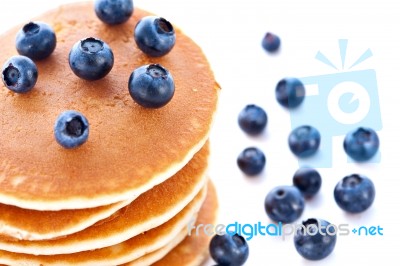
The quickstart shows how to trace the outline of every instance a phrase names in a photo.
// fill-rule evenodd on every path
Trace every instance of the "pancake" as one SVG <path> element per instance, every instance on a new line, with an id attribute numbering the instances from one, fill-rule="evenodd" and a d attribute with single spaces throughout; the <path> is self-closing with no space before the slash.
<path id="1" fill-rule="evenodd" d="M 155 266 L 199 266 L 209 258 L 209 244 L 211 237 L 201 232 L 198 236 L 193 234 L 189 236 L 175 248 L 164 257 L 152 265 Z M 214 186 L 212 184 L 208 186 L 208 195 L 203 205 L 196 223 L 199 224 L 215 224 L 217 219 L 218 205 L 217 194 Z"/>
<path id="2" fill-rule="evenodd" d="M 81 231 L 97 222 L 110 216 L 118 210 L 132 202 L 132 200 L 105 206 L 88 209 L 53 211 L 39 211 L 20 208 L 8 205 L 0 204 L 0 235 L 7 236 L 21 240 L 43 240 L 57 238 Z M 174 196 L 167 199 L 163 202 L 153 202 L 159 204 L 150 206 L 154 211 L 142 216 L 140 221 L 136 219 L 130 226 L 139 228 L 144 227 L 141 231 L 135 230 L 135 235 L 151 228 L 151 223 L 146 225 L 147 220 L 150 220 L 157 216 L 163 217 L 157 221 L 156 225 L 160 224 L 168 219 L 175 213 L 179 212 L 195 195 L 205 181 L 206 169 L 208 164 L 207 160 L 209 152 L 208 143 L 206 143 L 205 147 L 197 153 L 190 162 L 179 172 L 165 182 L 160 184 L 156 190 L 151 190 L 145 193 L 152 193 L 152 196 L 147 195 L 138 200 L 134 205 L 133 210 L 138 210 L 144 201 L 153 201 L 158 197 L 162 199 L 172 193 L 172 187 L 174 190 Z M 0 247 L 6 238 L 0 236 Z M 146 210 L 139 210 L 142 213 Z M 23 244 L 26 242 L 19 242 Z"/>
<path id="3" fill-rule="evenodd" d="M 4 236 L 21 240 L 40 240 L 56 238 L 80 231 L 92 225 L 101 220 L 108 218 L 120 209 L 131 203 L 131 201 L 123 201 L 114 204 L 87 209 L 52 211 L 42 211 L 30 210 L 3 204 L 0 204 L 0 236 Z"/>
<path id="4" fill-rule="evenodd" d="M 47 210 L 77 209 L 98 207 L 134 198 L 170 177 L 183 167 L 204 144 L 208 137 L 216 109 L 219 88 L 208 63 L 200 48 L 175 27 L 176 43 L 171 52 L 161 58 L 150 58 L 138 49 L 133 38 L 133 30 L 139 19 L 150 14 L 135 7 L 133 16 L 123 25 L 109 26 L 101 22 L 95 15 L 92 1 L 61 6 L 33 20 L 47 22 L 56 30 L 57 46 L 51 57 L 37 62 L 39 79 L 33 90 L 25 94 L 17 94 L 0 85 L 0 129 L 2 141 L 0 141 L 0 202 L 28 209 Z M 175 80 L 175 95 L 167 105 L 158 109 L 149 109 L 141 107 L 132 100 L 127 89 L 128 79 L 132 71 L 140 66 L 157 62 L 169 70 Z M 97 37 L 109 44 L 114 54 L 114 67 L 106 77 L 98 81 L 87 81 L 77 78 L 69 68 L 68 55 L 73 44 L 85 37 Z M 62 112 L 70 109 L 77 110 L 86 116 L 90 125 L 89 141 L 75 149 L 64 149 L 54 140 L 53 127 L 57 116 Z M 4 62 L 10 57 L 17 54 L 15 47 L 15 35 L 22 25 L 12 29 L 0 37 L 0 62 Z"/>
<path id="5" fill-rule="evenodd" d="M 73 253 L 88 250 L 101 248 L 117 244 L 164 223 L 170 219 L 184 208 L 198 193 L 205 184 L 207 180 L 207 170 L 209 151 L 208 142 L 180 172 L 154 188 L 140 196 L 130 204 L 119 211 L 119 215 L 117 215 L 111 220 L 103 222 L 79 232 L 61 238 L 38 241 L 12 241 L 8 238 L 0 238 L 0 249 L 9 251 L 22 253 L 48 255 Z"/>
<path id="6" fill-rule="evenodd" d="M 184 240 L 187 235 L 187 228 L 185 227 L 172 241 L 165 246 L 157 250 L 147 254 L 135 260 L 125 264 L 122 265 L 124 266 L 147 266 L 161 259 L 167 254 L 181 242 Z"/>
<path id="7" fill-rule="evenodd" d="M 165 266 L 165 265 L 172 266 L 187 266 L 191 265 L 196 266 L 200 265 L 202 262 L 208 258 L 208 250 L 210 238 L 207 235 L 203 234 L 188 236 L 187 226 L 174 240 L 162 248 L 133 261 L 122 265 L 123 266 L 146 266 L 152 264 L 152 265 Z M 198 215 L 196 222 L 196 224 L 215 224 L 217 220 L 218 203 L 217 201 L 215 188 L 211 182 L 209 182 L 208 189 L 208 195 Z M 157 262 L 156 265 L 152 263 Z"/>
<path id="8" fill-rule="evenodd" d="M 164 246 L 175 238 L 184 228 L 187 224 L 196 214 L 200 209 L 207 195 L 207 184 L 190 204 L 170 220 L 162 225 L 114 246 L 71 254 L 56 255 L 50 256 L 22 254 L 14 253 L 0 250 L 0 263 L 15 265 L 23 263 L 26 265 L 54 265 L 95 266 L 105 266 L 122 264 L 136 259 L 146 254 L 156 250 Z"/>

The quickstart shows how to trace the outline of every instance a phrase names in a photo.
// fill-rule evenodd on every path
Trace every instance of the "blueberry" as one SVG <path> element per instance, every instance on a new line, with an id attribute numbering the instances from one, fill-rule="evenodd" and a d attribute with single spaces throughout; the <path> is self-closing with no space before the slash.
<path id="1" fill-rule="evenodd" d="M 107 24 L 113 25 L 120 24 L 124 23 L 130 18 L 133 13 L 134 8 L 132 0 L 96 0 L 94 4 L 95 13 L 100 20 Z"/>
<path id="2" fill-rule="evenodd" d="M 311 260 L 319 260 L 323 259 L 333 252 L 336 242 L 336 230 L 335 226 L 324 220 L 312 218 L 302 222 L 302 226 L 297 229 L 294 236 L 294 244 L 297 251 L 300 255 L 306 259 Z"/>
<path id="3" fill-rule="evenodd" d="M 282 105 L 284 107 L 291 109 L 298 107 L 303 101 L 305 96 L 305 89 L 303 84 L 299 79 L 293 78 L 284 78 L 278 82 L 275 93 L 278 103 Z"/>
<path id="4" fill-rule="evenodd" d="M 354 160 L 359 162 L 363 162 L 368 160 L 372 158 L 377 152 L 379 148 L 379 139 L 377 133 L 373 129 L 360 127 L 350 132 L 345 136 L 344 143 L 344 149 L 348 156 Z"/>
<path id="5" fill-rule="evenodd" d="M 2 70 L 2 79 L 5 86 L 9 89 L 17 93 L 25 93 L 31 90 L 35 85 L 37 81 L 38 75 L 38 71 L 36 66 L 34 62 L 30 58 L 23 56 L 14 56 L 4 63 Z"/>
<path id="6" fill-rule="evenodd" d="M 114 62 L 114 56 L 112 51 L 110 47 L 104 42 L 102 40 L 90 37 L 79 41 L 75 43 L 71 50 L 69 54 L 69 64 L 73 72 L 79 77 L 86 80 L 97 80 L 102 78 L 106 76 L 111 70 L 113 66 Z"/>
<path id="7" fill-rule="evenodd" d="M 54 126 L 54 133 L 56 141 L 62 146 L 69 149 L 74 148 L 81 145 L 87 141 L 89 132 L 89 125 L 88 121 L 82 113 L 73 110 L 69 110 L 60 114 L 57 119 Z"/>
<path id="8" fill-rule="evenodd" d="M 270 32 L 267 32 L 262 40 L 262 47 L 268 52 L 273 53 L 277 51 L 279 49 L 281 41 L 280 40 L 279 36 L 276 35 Z"/>
<path id="9" fill-rule="evenodd" d="M 151 64 L 142 66 L 133 71 L 130 76 L 128 85 L 130 94 L 133 99 L 140 105 L 144 107 L 151 108 L 159 108 L 167 104 L 172 98 L 174 94 L 175 88 L 174 81 L 169 71 L 162 66 L 158 64 Z"/>
<path id="10" fill-rule="evenodd" d="M 243 265 L 246 261 L 249 255 L 249 248 L 247 243 L 245 239 L 241 236 L 237 234 L 225 234 L 221 235 L 215 234 L 211 240 L 209 247 L 210 255 L 218 265 L 223 266 L 239 266 Z"/>
<path id="11" fill-rule="evenodd" d="M 48 24 L 41 22 L 30 22 L 23 27 L 17 34 L 16 41 L 16 48 L 19 54 L 26 56 L 34 60 L 41 60 L 46 58 L 52 54 L 55 49 L 56 45 L 56 36 L 54 31 Z"/>
<path id="12" fill-rule="evenodd" d="M 160 17 L 152 16 L 148 16 L 141 19 L 137 24 L 134 31 L 134 38 L 138 47 L 146 54 L 152 57 L 158 57 L 163 56 L 170 52 L 173 47 L 175 43 L 176 38 L 174 29 L 171 23 L 165 19 Z"/>
<path id="13" fill-rule="evenodd" d="M 260 107 L 256 105 L 252 104 L 251 105 L 247 105 L 239 114 L 238 121 L 240 128 L 245 132 L 250 135 L 257 135 L 261 133 L 265 128 L 267 124 L 267 115 L 265 111 Z"/>
<path id="14" fill-rule="evenodd" d="M 288 140 L 289 146 L 292 153 L 301 158 L 309 157 L 316 153 L 319 147 L 321 139 L 320 133 L 317 129 L 313 127 L 308 125 L 304 125 L 296 128 L 290 133 Z"/>
<path id="15" fill-rule="evenodd" d="M 334 197 L 336 202 L 340 208 L 347 212 L 352 213 L 359 213 L 364 211 L 369 208 L 372 204 L 374 200 L 375 196 L 375 189 L 372 181 L 366 177 L 357 174 L 353 174 L 345 177 L 337 184 L 334 190 Z"/>
<path id="16" fill-rule="evenodd" d="M 237 159 L 237 163 L 242 172 L 246 174 L 246 175 L 253 176 L 258 174 L 261 173 L 265 166 L 266 160 L 264 153 L 259 149 L 255 147 L 249 147 L 242 151 L 239 155 Z"/>
<path id="17" fill-rule="evenodd" d="M 304 197 L 309 198 L 315 196 L 320 189 L 322 181 L 320 174 L 315 169 L 311 168 L 304 167 L 299 169 L 295 172 L 295 173 L 293 177 L 293 185 L 297 187 L 303 195 Z"/>
<path id="18" fill-rule="evenodd" d="M 290 223 L 296 220 L 300 217 L 303 212 L 304 208 L 304 199 L 300 191 L 296 187 L 292 186 L 278 186 L 270 191 L 266 196 L 264 204 L 266 212 L 270 219 L 276 222 Z"/>

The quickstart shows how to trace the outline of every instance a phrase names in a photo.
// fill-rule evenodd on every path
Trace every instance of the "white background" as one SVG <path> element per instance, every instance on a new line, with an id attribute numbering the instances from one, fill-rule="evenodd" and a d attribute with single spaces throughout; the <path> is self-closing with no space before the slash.
<path id="1" fill-rule="evenodd" d="M 212 155 L 210 173 L 217 186 L 220 202 L 220 222 L 227 224 L 237 221 L 243 223 L 270 222 L 264 211 L 263 202 L 268 191 L 277 185 L 291 184 L 291 178 L 298 166 L 296 158 L 290 153 L 287 144 L 287 137 L 290 131 L 290 114 L 278 105 L 274 96 L 274 89 L 277 82 L 285 76 L 301 77 L 337 73 L 314 59 L 316 52 L 320 50 L 336 65 L 341 65 L 337 39 L 349 39 L 348 62 L 353 61 L 367 49 L 371 49 L 374 56 L 358 66 L 354 70 L 375 69 L 377 74 L 383 129 L 379 133 L 381 141 L 381 163 L 357 165 L 348 163 L 342 147 L 343 135 L 333 139 L 333 167 L 320 170 L 323 180 L 322 190 L 314 200 L 307 202 L 305 211 L 299 220 L 314 217 L 322 218 L 336 224 L 349 222 L 350 228 L 363 225 L 383 227 L 384 236 L 358 236 L 339 237 L 334 252 L 327 258 L 319 262 L 308 262 L 298 255 L 291 239 L 284 241 L 270 237 L 256 237 L 249 242 L 250 254 L 247 265 L 376 265 L 388 260 L 390 265 L 398 265 L 399 254 L 398 249 L 400 234 L 395 230 L 398 223 L 398 207 L 400 203 L 399 150 L 398 120 L 400 43 L 398 28 L 400 24 L 400 5 L 395 1 L 384 0 L 378 1 L 293 1 L 284 0 L 276 1 L 226 1 L 196 0 L 189 1 L 167 0 L 136 0 L 134 6 L 146 9 L 166 18 L 182 29 L 202 47 L 211 64 L 222 90 L 218 115 L 212 134 Z M 367 175 L 374 181 L 376 188 L 376 199 L 373 206 L 366 212 L 358 215 L 348 215 L 341 211 L 333 200 L 333 187 L 344 176 L 355 172 Z M 46 10 L 71 1 L 65 0 L 43 0 L 29 1 L 1 1 L 0 12 L 0 32 L 24 22 Z M 269 117 L 267 130 L 261 137 L 251 138 L 242 133 L 237 124 L 237 114 L 248 103 L 255 103 L 265 108 Z M 237 155 L 248 146 L 257 146 L 265 152 L 267 159 L 266 170 L 259 176 L 250 178 L 243 175 L 236 166 Z M 263 51 L 260 44 L 266 31 L 277 33 L 283 41 L 279 55 L 271 56 Z"/>

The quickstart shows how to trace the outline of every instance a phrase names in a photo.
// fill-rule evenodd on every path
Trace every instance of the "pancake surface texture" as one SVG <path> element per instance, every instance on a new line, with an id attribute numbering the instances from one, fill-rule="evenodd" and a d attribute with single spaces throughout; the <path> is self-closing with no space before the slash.
<path id="1" fill-rule="evenodd" d="M 131 205 L 125 209 L 131 210 L 132 216 L 130 219 L 131 227 L 131 234 L 137 234 L 156 226 L 170 218 L 174 214 L 180 211 L 195 195 L 205 183 L 209 152 L 209 142 L 196 154 L 189 163 L 172 177 L 135 199 L 135 202 L 127 201 L 117 203 L 110 205 L 87 209 L 52 211 L 39 211 L 20 208 L 8 205 L 0 204 L 0 248 L 7 249 L 13 248 L 8 246 L 7 236 L 20 240 L 43 240 L 57 238 L 81 231 L 101 220 L 107 218 L 123 207 L 129 204 Z M 11 245 L 29 243 L 33 245 L 26 245 L 25 248 L 31 246 L 36 253 L 40 253 L 41 248 L 36 245 L 42 245 L 42 248 L 54 253 L 57 249 L 56 241 L 46 242 L 34 242 L 22 241 L 18 242 L 10 241 Z M 81 242 L 81 246 L 90 247 L 90 243 L 86 242 Z M 92 241 L 100 238 L 101 234 L 98 234 Z M 65 237 L 57 241 L 59 242 L 66 241 Z M 103 231 L 103 234 L 110 234 L 110 231 Z M 48 249 L 47 242 L 52 248 Z M 76 249 L 80 245 L 74 245 Z"/>
<path id="2" fill-rule="evenodd" d="M 176 238 L 176 239 L 164 247 L 129 263 L 124 264 L 123 266 L 144 266 L 152 264 L 154 266 L 197 266 L 202 264 L 208 257 L 208 252 L 209 242 L 211 237 L 200 231 L 200 232 L 197 236 L 193 233 L 188 237 L 188 228 L 186 227 Z M 209 182 L 208 187 L 207 197 L 197 217 L 196 225 L 203 224 L 201 225 L 215 224 L 217 220 L 218 206 L 217 194 L 214 186 L 212 182 Z"/>
<path id="3" fill-rule="evenodd" d="M 200 210 L 207 195 L 207 184 L 199 193 L 186 207 L 169 221 L 155 228 L 121 243 L 111 246 L 99 249 L 89 251 L 85 251 L 71 254 L 66 254 L 47 256 L 41 255 L 37 256 L 28 254 L 21 254 L 10 252 L 0 250 L 0 263 L 11 265 L 21 265 L 21 263 L 26 263 L 23 265 L 52 265 L 101 266 L 105 266 L 121 264 L 137 259 L 166 245 L 179 235 L 189 222 Z"/>
<path id="4" fill-rule="evenodd" d="M 152 265 L 155 266 L 198 266 L 205 262 L 209 257 L 209 252 L 208 250 L 211 237 L 200 231 L 200 233 L 196 236 L 193 231 L 191 236 L 187 236 L 183 241 L 163 258 Z M 201 224 L 205 225 L 210 224 L 214 224 L 217 220 L 218 206 L 218 202 L 216 190 L 213 184 L 209 182 L 207 197 L 203 205 L 196 222 L 197 225 Z"/>
<path id="5" fill-rule="evenodd" d="M 134 14 L 128 22 L 117 26 L 109 26 L 101 22 L 95 15 L 92 1 L 66 5 L 42 15 L 34 20 L 48 23 L 56 30 L 57 46 L 50 58 L 36 62 L 39 73 L 38 81 L 33 90 L 25 94 L 15 94 L 1 85 L 0 90 L 0 189 L 0 202 L 28 209 L 44 210 L 80 209 L 97 207 L 135 198 L 173 175 L 186 164 L 207 140 L 217 105 L 219 87 L 200 48 L 175 27 L 176 43 L 171 52 L 161 58 L 150 58 L 138 49 L 133 38 L 133 31 L 139 19 L 150 14 L 135 7 Z M 133 101 L 128 92 L 128 78 L 134 69 L 150 63 L 159 63 L 170 71 L 175 81 L 175 95 L 167 105 L 158 109 L 145 109 Z M 68 64 L 68 53 L 75 42 L 88 37 L 100 38 L 112 48 L 114 55 L 114 67 L 106 77 L 98 81 L 85 81 L 74 75 Z M 54 139 L 53 128 L 57 116 L 62 112 L 71 109 L 83 113 L 90 123 L 89 140 L 78 148 L 70 150 L 62 148 Z M 10 57 L 17 54 L 15 47 L 15 37 L 20 25 L 0 37 L 0 62 L 4 62 Z"/>
<path id="6" fill-rule="evenodd" d="M 61 238 L 39 241 L 10 241 L 9 239 L 0 237 L 0 249 L 21 253 L 25 253 L 37 255 L 42 255 L 65 254 L 101 248 L 117 244 L 162 224 L 171 219 L 190 203 L 206 184 L 207 178 L 206 170 L 207 170 L 209 150 L 207 143 L 184 168 L 175 175 L 151 190 L 141 195 L 130 204 L 121 210 L 118 215 L 111 220 L 103 223 L 99 223 L 84 230 Z"/>
<path id="7" fill-rule="evenodd" d="M 87 209 L 70 210 L 50 211 L 39 211 L 19 208 L 14 206 L 0 204 L 0 235 L 13 238 L 20 240 L 38 240 L 51 239 L 78 232 L 94 224 L 99 221 L 107 218 L 112 215 L 120 209 L 132 202 L 128 200 L 108 205 Z"/>

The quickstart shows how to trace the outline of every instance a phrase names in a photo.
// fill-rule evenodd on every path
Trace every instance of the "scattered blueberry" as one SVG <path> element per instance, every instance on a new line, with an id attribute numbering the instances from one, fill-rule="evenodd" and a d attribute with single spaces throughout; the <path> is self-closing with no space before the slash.
<path id="1" fill-rule="evenodd" d="M 167 104 L 172 98 L 174 94 L 175 88 L 174 81 L 169 71 L 162 66 L 158 64 L 151 64 L 142 66 L 133 71 L 130 76 L 128 85 L 130 94 L 133 99 L 140 105 L 144 107 L 151 108 L 159 108 Z"/>
<path id="2" fill-rule="evenodd" d="M 265 166 L 266 160 L 264 153 L 259 149 L 255 147 L 249 147 L 242 151 L 239 155 L 237 159 L 237 163 L 242 172 L 246 174 L 246 175 L 253 176 L 258 174 L 261 173 Z"/>
<path id="3" fill-rule="evenodd" d="M 148 16 L 141 19 L 137 24 L 134 31 L 134 38 L 140 50 L 141 50 L 146 54 L 153 57 L 158 57 L 163 56 L 170 52 L 173 47 L 175 43 L 176 38 L 174 29 L 171 23 L 165 19 L 160 17 L 152 16 Z"/>
<path id="4" fill-rule="evenodd" d="M 350 132 L 345 136 L 344 143 L 344 149 L 348 156 L 354 160 L 360 162 L 366 161 L 372 158 L 377 152 L 379 148 L 379 139 L 377 133 L 373 129 L 360 127 Z"/>
<path id="5" fill-rule="evenodd" d="M 354 213 L 359 213 L 364 211 L 369 208 L 372 204 L 374 200 L 375 196 L 375 189 L 373 184 L 371 180 L 366 177 L 357 174 L 353 174 L 345 177 L 337 184 L 334 190 L 334 197 L 336 202 L 340 208 L 347 212 Z"/>
<path id="6" fill-rule="evenodd" d="M 247 105 L 239 114 L 238 121 L 240 128 L 245 132 L 250 135 L 257 135 L 261 133 L 265 128 L 267 124 L 267 115 L 265 111 L 260 107 L 256 105 L 252 104 L 251 105 Z"/>
<path id="7" fill-rule="evenodd" d="M 305 96 L 305 89 L 303 84 L 299 79 L 293 78 L 284 78 L 278 82 L 275 93 L 277 101 L 284 107 L 291 109 L 298 107 L 303 101 Z"/>
<path id="8" fill-rule="evenodd" d="M 273 53 L 277 51 L 279 49 L 281 41 L 279 37 L 279 36 L 276 35 L 270 32 L 267 32 L 262 40 L 262 47 L 268 52 Z"/>
<path id="9" fill-rule="evenodd" d="M 309 198 L 315 196 L 320 189 L 322 181 L 321 177 L 317 170 L 316 170 L 312 168 L 302 167 L 296 171 L 293 177 L 293 185 L 297 187 L 303 195 L 304 197 Z"/>
<path id="10" fill-rule="evenodd" d="M 312 218 L 302 222 L 303 227 L 299 227 L 296 231 L 294 237 L 294 241 L 295 247 L 297 251 L 300 255 L 306 259 L 311 260 L 320 260 L 326 258 L 334 249 L 336 242 L 336 229 L 333 225 L 326 221 L 321 219 L 316 219 Z"/>
<path id="11" fill-rule="evenodd" d="M 225 234 L 221 235 L 215 234 L 211 240 L 209 248 L 210 254 L 213 259 L 221 266 L 239 266 L 243 265 L 246 261 L 249 255 L 249 248 L 247 243 L 245 239 L 241 236 L 237 234 Z"/>
<path id="12" fill-rule="evenodd" d="M 316 153 L 318 149 L 320 144 L 321 138 L 319 131 L 315 128 L 311 126 L 305 125 L 295 128 L 290 134 L 288 140 L 289 146 L 291 151 L 297 156 L 301 158 L 309 157 Z"/>
<path id="13" fill-rule="evenodd" d="M 46 58 L 52 54 L 55 49 L 56 45 L 56 36 L 54 31 L 48 24 L 41 22 L 29 22 L 17 33 L 16 42 L 16 48 L 19 54 L 26 56 L 34 60 L 41 60 Z"/>
<path id="14" fill-rule="evenodd" d="M 9 89 L 17 93 L 25 93 L 31 90 L 35 85 L 37 81 L 38 75 L 38 71 L 36 66 L 34 62 L 29 58 L 25 56 L 13 56 L 7 61 L 5 63 L 2 68 L 2 79 L 5 86 Z"/>
<path id="15" fill-rule="evenodd" d="M 296 220 L 300 217 L 303 212 L 304 208 L 304 200 L 303 196 L 299 190 L 293 186 L 278 186 L 270 191 L 266 196 L 264 205 L 266 212 L 270 219 L 276 222 L 290 223 Z"/>
<path id="16" fill-rule="evenodd" d="M 81 145 L 87 141 L 89 132 L 89 125 L 88 121 L 84 116 L 84 115 L 76 111 L 69 110 L 60 114 L 57 119 L 55 123 L 54 129 L 54 133 L 56 140 L 59 144 L 65 148 L 74 148 Z"/>
<path id="17" fill-rule="evenodd" d="M 133 13 L 134 8 L 132 0 L 96 0 L 94 4 L 95 13 L 100 20 L 107 24 L 113 25 L 120 24 L 124 23 L 130 18 Z"/>
<path id="18" fill-rule="evenodd" d="M 97 80 L 102 78 L 106 76 L 111 70 L 113 66 L 114 62 L 114 58 L 113 53 L 110 47 L 104 42 L 102 40 L 90 37 L 79 41 L 75 43 L 71 50 L 69 54 L 69 63 L 72 70 L 77 76 L 83 79 L 88 80 Z"/>

